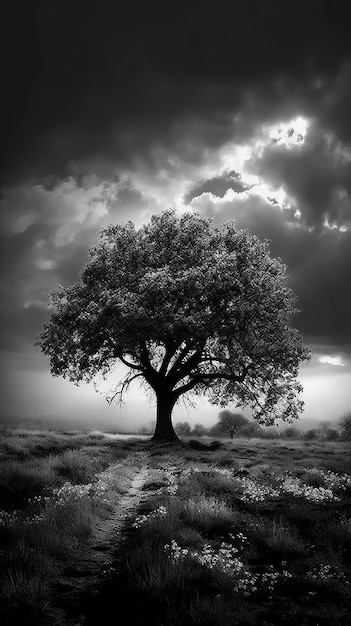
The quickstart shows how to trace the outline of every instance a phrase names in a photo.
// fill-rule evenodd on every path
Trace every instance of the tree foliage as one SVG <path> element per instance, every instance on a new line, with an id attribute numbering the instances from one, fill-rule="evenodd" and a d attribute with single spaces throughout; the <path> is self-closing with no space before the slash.
<path id="1" fill-rule="evenodd" d="M 152 217 L 150 222 L 137 230 L 132 222 L 110 226 L 101 232 L 98 242 L 89 252 L 89 261 L 82 270 L 80 282 L 68 287 L 59 286 L 51 295 L 51 314 L 37 343 L 50 359 L 52 375 L 63 376 L 76 383 L 93 380 L 97 373 L 107 374 L 119 360 L 129 368 L 129 373 L 116 388 L 114 396 L 120 399 L 131 381 L 137 377 L 156 393 L 157 401 L 157 424 L 161 424 L 161 414 L 171 414 L 173 406 L 183 394 L 205 394 L 212 404 L 224 406 L 235 399 L 239 405 L 251 405 L 253 416 L 261 423 L 272 424 L 276 416 L 288 421 L 295 419 L 303 407 L 298 397 L 301 387 L 297 380 L 299 363 L 309 356 L 299 333 L 290 323 L 296 311 L 296 299 L 289 286 L 286 265 L 270 256 L 268 242 L 263 242 L 246 231 L 236 229 L 232 221 L 216 227 L 211 220 L 196 213 L 185 213 L 179 219 L 171 209 Z"/>

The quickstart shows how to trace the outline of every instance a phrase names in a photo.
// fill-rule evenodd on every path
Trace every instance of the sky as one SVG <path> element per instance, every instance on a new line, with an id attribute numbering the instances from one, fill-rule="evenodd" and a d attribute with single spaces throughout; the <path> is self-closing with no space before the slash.
<path id="1" fill-rule="evenodd" d="M 335 421 L 351 408 L 351 45 L 347 4 L 321 0 L 271 0 L 159 2 L 56 1 L 30 0 L 24 6 L 15 0 L 1 5 L 2 116 L 0 169 L 1 375 L 1 416 L 81 418 L 82 422 L 111 422 L 124 429 L 151 422 L 155 410 L 136 385 L 128 395 L 125 408 L 109 407 L 103 397 L 85 384 L 78 388 L 64 380 L 51 378 L 48 361 L 34 344 L 48 313 L 48 293 L 58 284 L 75 284 L 102 227 L 131 220 L 139 227 L 153 215 L 171 207 L 178 212 L 197 211 L 219 223 L 230 219 L 262 239 L 269 239 L 271 253 L 287 264 L 291 286 L 298 297 L 300 313 L 294 321 L 312 351 L 312 360 L 301 367 L 300 378 L 304 387 L 305 417 Z M 175 409 L 175 419 L 214 424 L 220 409 L 200 400 L 197 409 L 186 410 L 182 405 Z"/>

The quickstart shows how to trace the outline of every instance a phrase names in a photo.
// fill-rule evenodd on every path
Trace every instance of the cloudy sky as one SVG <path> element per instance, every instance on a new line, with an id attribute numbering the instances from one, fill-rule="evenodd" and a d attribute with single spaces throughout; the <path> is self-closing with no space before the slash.
<path id="1" fill-rule="evenodd" d="M 33 344 L 47 315 L 47 294 L 57 284 L 74 284 L 100 229 L 109 223 L 131 220 L 139 226 L 162 209 L 196 210 L 218 222 L 234 218 L 238 226 L 271 241 L 271 252 L 288 264 L 291 284 L 298 296 L 301 313 L 296 322 L 313 352 L 311 363 L 301 369 L 307 418 L 335 419 L 351 408 L 351 44 L 346 3 L 320 0 L 264 0 L 161 2 L 132 2 L 29 0 L 24 7 L 14 0 L 2 6 L 2 128 L 0 197 L 2 414 L 17 416 L 63 416 L 136 423 L 150 420 L 153 410 L 135 387 L 124 410 L 108 409 L 105 401 L 89 387 L 76 388 L 66 381 L 51 378 L 47 361 Z M 219 409 L 200 402 L 197 412 L 177 408 L 176 419 L 214 423 Z"/>

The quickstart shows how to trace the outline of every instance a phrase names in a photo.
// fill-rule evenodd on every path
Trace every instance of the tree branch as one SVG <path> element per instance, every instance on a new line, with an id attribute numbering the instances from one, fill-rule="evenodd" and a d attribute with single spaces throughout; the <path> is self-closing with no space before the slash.
<path id="1" fill-rule="evenodd" d="M 113 392 L 113 396 L 107 396 L 106 399 L 110 406 L 114 400 L 118 397 L 117 403 L 121 406 L 123 403 L 123 395 L 128 389 L 131 382 L 137 378 L 145 375 L 141 372 L 132 375 L 129 373 L 125 379 L 119 383 Z"/>
<path id="2" fill-rule="evenodd" d="M 201 383 L 206 385 L 208 383 L 213 380 L 218 380 L 222 379 L 234 382 L 238 382 L 242 383 L 244 381 L 248 371 L 249 367 L 246 367 L 241 374 L 228 374 L 224 372 L 198 374 L 191 375 L 193 374 L 189 373 L 188 375 L 191 379 L 190 381 L 181 387 L 175 389 L 178 395 L 185 393 L 190 390 L 198 384 Z"/>
<path id="3" fill-rule="evenodd" d="M 170 371 L 167 378 L 173 386 L 175 384 L 191 373 L 192 370 L 199 365 L 203 351 L 206 341 L 205 339 L 200 345 L 194 353 L 188 360 L 182 363 L 178 366 L 174 372 Z M 194 347 L 196 344 L 195 339 L 192 343 Z M 187 352 L 189 352 L 191 348 L 189 348 Z M 177 360 L 179 363 L 179 358 Z"/>
<path id="4" fill-rule="evenodd" d="M 159 372 L 160 375 L 164 376 L 166 373 L 170 362 L 180 344 L 174 341 L 169 340 L 165 342 L 165 355 L 160 367 Z"/>
<path id="5" fill-rule="evenodd" d="M 159 373 L 152 365 L 150 359 L 148 351 L 145 340 L 141 345 L 140 360 L 143 367 L 143 374 L 145 379 L 154 390 L 155 391 L 160 386 L 160 382 L 165 379 Z"/>
<path id="6" fill-rule="evenodd" d="M 182 359 L 187 355 L 195 344 L 195 340 L 193 340 L 189 342 L 191 343 L 186 343 L 184 347 L 179 354 L 176 359 L 169 371 L 167 376 L 170 377 L 174 374 L 182 363 Z M 181 343 L 180 345 L 177 347 L 180 347 Z"/>
<path id="7" fill-rule="evenodd" d="M 128 362 L 122 355 L 118 355 L 118 357 L 121 361 L 123 364 L 132 369 L 142 371 L 142 367 L 132 363 Z"/>
<path id="8" fill-rule="evenodd" d="M 107 339 L 110 345 L 113 349 L 116 357 L 120 359 L 123 364 L 132 369 L 142 371 L 142 369 L 140 365 L 139 366 L 133 363 L 131 363 L 124 358 L 123 354 L 116 344 L 109 335 Z"/>

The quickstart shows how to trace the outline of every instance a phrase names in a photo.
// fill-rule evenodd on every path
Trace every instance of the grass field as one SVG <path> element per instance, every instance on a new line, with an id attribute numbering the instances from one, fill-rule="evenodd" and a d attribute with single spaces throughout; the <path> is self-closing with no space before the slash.
<path id="1" fill-rule="evenodd" d="M 41 431 L 7 428 L 0 439 L 0 600 L 2 624 L 109 624 L 198 625 L 275 624 L 327 626 L 351 624 L 351 465 L 350 444 L 346 442 L 244 439 L 218 440 L 218 445 L 210 447 L 211 439 L 183 440 L 184 445 L 154 444 L 146 439 L 117 439 L 98 433 Z"/>

